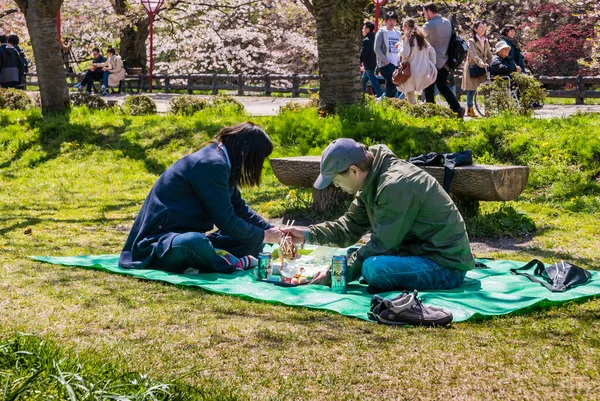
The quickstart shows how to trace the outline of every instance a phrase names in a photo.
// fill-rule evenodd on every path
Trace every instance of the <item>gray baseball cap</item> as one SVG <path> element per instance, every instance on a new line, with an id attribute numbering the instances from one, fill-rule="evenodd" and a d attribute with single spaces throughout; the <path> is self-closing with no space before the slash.
<path id="1" fill-rule="evenodd" d="M 330 185 L 336 175 L 347 170 L 350 166 L 355 165 L 364 159 L 366 154 L 366 150 L 360 143 L 348 138 L 341 138 L 334 141 L 326 147 L 322 154 L 320 165 L 320 174 L 314 184 L 315 189 L 324 189 Z"/>

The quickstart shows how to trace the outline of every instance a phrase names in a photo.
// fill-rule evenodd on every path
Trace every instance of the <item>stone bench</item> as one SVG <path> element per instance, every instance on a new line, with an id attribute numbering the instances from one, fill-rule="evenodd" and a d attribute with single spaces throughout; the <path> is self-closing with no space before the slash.
<path id="1" fill-rule="evenodd" d="M 476 165 L 455 167 L 455 172 L 449 192 L 463 215 L 476 215 L 479 205 L 479 201 L 511 201 L 521 194 L 527 184 L 529 173 L 529 166 Z M 332 209 L 348 198 L 342 191 L 332 185 L 323 191 L 311 187 L 319 174 L 320 166 L 320 156 L 300 156 L 298 157 L 274 158 L 270 159 L 273 172 L 280 182 L 286 185 L 313 189 L 313 208 L 319 212 L 324 212 Z M 441 184 L 444 177 L 444 167 L 432 166 L 418 166 L 430 174 Z"/>

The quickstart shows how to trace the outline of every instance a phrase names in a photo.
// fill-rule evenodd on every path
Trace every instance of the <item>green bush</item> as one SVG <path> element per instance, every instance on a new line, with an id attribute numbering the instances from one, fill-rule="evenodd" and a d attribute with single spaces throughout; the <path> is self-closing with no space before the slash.
<path id="1" fill-rule="evenodd" d="M 410 104 L 408 101 L 395 98 L 387 98 L 384 103 L 384 107 L 386 105 L 402 112 L 410 116 L 420 118 L 427 118 L 435 116 L 449 118 L 455 118 L 456 114 L 448 107 L 430 103 L 424 103 L 416 105 Z"/>
<path id="2" fill-rule="evenodd" d="M 545 94 L 541 83 L 531 76 L 519 73 L 513 73 L 511 76 L 511 84 L 517 88 L 519 101 L 518 104 L 512 97 L 508 87 L 508 81 L 497 76 L 491 83 L 486 84 L 482 84 L 478 90 L 478 101 L 480 101 L 480 95 L 483 95 L 483 100 L 486 114 L 490 116 L 496 115 L 502 113 L 514 114 L 526 116 L 534 115 L 532 105 L 535 103 L 543 104 L 545 98 Z"/>
<path id="3" fill-rule="evenodd" d="M 208 103 L 207 101 L 196 96 L 190 95 L 183 95 L 174 97 L 169 100 L 169 109 L 171 113 L 176 114 L 180 114 L 189 116 L 195 114 L 195 113 L 208 107 Z"/>
<path id="4" fill-rule="evenodd" d="M 33 102 L 29 96 L 25 91 L 17 89 L 11 88 L 0 88 L 0 109 L 19 110 L 25 110 L 33 106 Z"/>
<path id="5" fill-rule="evenodd" d="M 243 104 L 236 99 L 231 96 L 219 94 L 211 98 L 211 104 L 213 107 L 220 108 L 227 107 L 231 110 L 242 112 L 245 110 Z"/>
<path id="6" fill-rule="evenodd" d="M 149 96 L 141 95 L 131 96 L 127 97 L 122 107 L 123 112 L 128 115 L 134 116 L 149 115 L 157 113 L 157 108 L 156 103 Z"/>
<path id="7" fill-rule="evenodd" d="M 105 109 L 109 107 L 106 101 L 100 97 L 89 94 L 83 93 L 74 93 L 70 95 L 70 96 L 73 107 L 86 106 L 89 110 L 94 110 Z"/>

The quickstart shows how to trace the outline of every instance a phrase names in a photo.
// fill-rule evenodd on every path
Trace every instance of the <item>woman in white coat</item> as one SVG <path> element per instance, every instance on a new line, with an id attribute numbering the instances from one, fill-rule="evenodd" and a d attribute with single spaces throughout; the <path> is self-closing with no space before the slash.
<path id="1" fill-rule="evenodd" d="M 407 101 L 412 104 L 416 104 L 415 94 L 419 95 L 426 88 L 435 82 L 437 77 L 437 69 L 435 65 L 436 55 L 434 48 L 427 42 L 422 31 L 416 24 L 414 19 L 409 18 L 403 21 L 403 33 L 401 42 L 398 44 L 401 61 L 410 63 L 411 75 L 406 82 L 397 86 L 398 90 L 405 93 Z"/>
<path id="2" fill-rule="evenodd" d="M 125 79 L 126 73 L 122 60 L 120 56 L 116 54 L 115 50 L 112 47 L 107 49 L 108 58 L 106 62 L 102 64 L 96 65 L 103 67 L 103 83 L 101 89 L 102 95 L 104 96 L 108 95 L 108 88 L 111 87 L 111 88 L 119 86 L 121 80 Z"/>

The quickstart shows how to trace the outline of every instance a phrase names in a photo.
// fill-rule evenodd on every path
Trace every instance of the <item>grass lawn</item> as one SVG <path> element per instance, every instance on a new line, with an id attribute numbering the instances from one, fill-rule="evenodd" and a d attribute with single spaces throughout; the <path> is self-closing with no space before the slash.
<path id="1" fill-rule="evenodd" d="M 42 120 L 38 113 L 0 112 L 0 335 L 0 346 L 17 332 L 33 333 L 39 339 L 50 340 L 73 372 L 78 370 L 76 360 L 87 366 L 86 374 L 97 372 L 97 382 L 105 382 L 117 372 L 139 372 L 158 382 L 176 382 L 183 387 L 172 399 L 312 399 L 319 400 L 392 399 L 596 399 L 600 391 L 600 300 L 596 299 L 475 322 L 455 324 L 449 329 L 400 328 L 383 326 L 326 312 L 272 305 L 87 270 L 37 263 L 29 255 L 68 255 L 118 253 L 150 187 L 164 169 L 214 135 L 221 126 L 244 120 L 245 116 L 225 111 L 206 111 L 189 118 L 180 116 L 135 117 L 76 109 L 68 119 L 58 117 Z M 580 193 L 568 195 L 537 170 L 524 196 L 509 205 L 529 215 L 537 225 L 536 234 L 502 239 L 486 237 L 486 216 L 501 206 L 498 202 L 484 205 L 484 217 L 469 223 L 478 241 L 488 243 L 477 256 L 526 260 L 536 257 L 549 261 L 564 258 L 591 269 L 600 267 L 600 198 L 593 184 L 573 182 L 569 189 L 580 188 Z M 267 168 L 263 187 L 244 191 L 245 198 L 259 211 L 274 219 L 288 213 L 307 214 L 298 198 L 286 199 L 290 189 L 279 184 Z M 532 121 L 550 139 L 552 123 L 568 133 L 600 126 L 600 118 L 588 116 L 554 122 Z M 487 123 L 495 133 L 507 123 L 500 119 L 462 123 L 440 121 L 440 129 L 472 131 L 472 140 L 482 142 Z M 34 372 L 18 372 L 17 365 L 0 360 L 0 395 L 7 383 L 14 389 Z M 22 399 L 48 399 L 59 391 L 46 382 Z M 267 126 L 276 143 L 287 124 L 267 117 L 256 121 Z M 297 154 L 303 145 L 299 142 L 279 143 L 278 154 Z M 425 127 L 431 120 L 400 118 L 412 127 Z M 357 115 L 345 129 L 357 129 L 362 123 Z M 452 142 L 468 139 L 440 133 L 439 137 Z M 599 154 L 593 152 L 587 166 L 597 166 Z M 559 178 L 566 174 L 559 165 L 550 166 Z M 489 153 L 479 161 L 495 161 L 500 156 Z M 507 145 L 516 153 L 519 145 L 516 140 Z M 308 153 L 316 153 L 320 145 L 312 143 Z M 319 121 L 325 131 L 334 122 Z M 52 399 L 68 399 L 66 391 Z M 115 370 L 100 369 L 106 362 Z M 523 118 L 518 124 L 531 124 Z"/>

